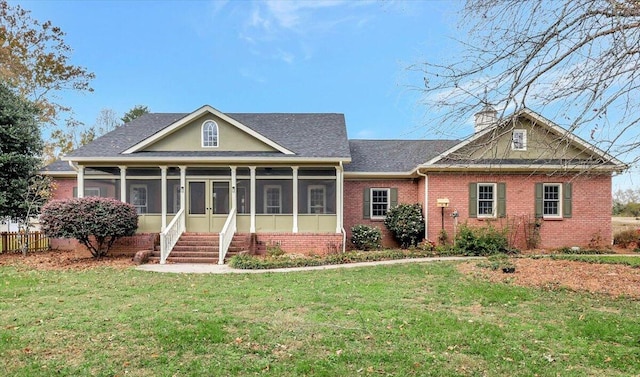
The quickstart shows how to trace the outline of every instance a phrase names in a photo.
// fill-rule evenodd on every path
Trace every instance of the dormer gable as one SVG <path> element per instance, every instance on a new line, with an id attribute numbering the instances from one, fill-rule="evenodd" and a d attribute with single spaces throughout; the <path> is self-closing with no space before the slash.
<path id="1" fill-rule="evenodd" d="M 234 151 L 251 152 L 279 152 L 285 154 L 294 154 L 293 152 L 257 132 L 231 117 L 211 107 L 206 105 L 171 124 L 161 130 L 124 151 L 123 154 L 129 154 L 140 152 L 193 151 L 209 151 L 213 150 L 224 152 Z"/>
<path id="2" fill-rule="evenodd" d="M 577 169 L 586 170 L 591 168 L 614 171 L 624 170 L 627 166 L 617 159 L 531 110 L 525 108 L 500 122 L 485 128 L 445 152 L 421 165 L 420 168 L 437 167 L 483 169 L 488 167 L 500 169 L 573 170 Z"/>

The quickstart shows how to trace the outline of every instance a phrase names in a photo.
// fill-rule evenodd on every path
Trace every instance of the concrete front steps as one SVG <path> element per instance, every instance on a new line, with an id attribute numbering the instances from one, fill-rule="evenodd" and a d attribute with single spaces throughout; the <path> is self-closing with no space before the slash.
<path id="1" fill-rule="evenodd" d="M 167 259 L 167 263 L 198 263 L 217 264 L 219 260 L 219 233 L 183 233 L 171 252 Z M 235 234 L 225 257 L 225 263 L 234 255 L 250 248 L 250 235 L 246 234 Z M 155 262 L 159 262 L 160 258 L 160 251 L 158 246 L 151 255 L 150 261 Z"/>

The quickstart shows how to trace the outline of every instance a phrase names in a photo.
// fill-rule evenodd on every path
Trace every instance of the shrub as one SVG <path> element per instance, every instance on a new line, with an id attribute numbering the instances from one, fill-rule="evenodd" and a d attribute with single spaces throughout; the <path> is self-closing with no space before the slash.
<path id="1" fill-rule="evenodd" d="M 466 225 L 462 225 L 455 239 L 455 249 L 463 255 L 483 256 L 509 252 L 507 236 L 505 230 L 500 231 L 489 225 L 485 227 L 479 227 L 473 228 Z"/>
<path id="2" fill-rule="evenodd" d="M 89 249 L 94 258 L 98 259 L 106 255 L 113 244 L 118 238 L 135 234 L 138 226 L 137 222 L 138 216 L 134 206 L 111 198 L 89 197 L 51 201 L 42 208 L 41 223 L 42 229 L 48 237 L 59 238 L 74 238 Z"/>
<path id="3" fill-rule="evenodd" d="M 422 206 L 418 203 L 416 204 L 402 204 L 392 208 L 388 211 L 384 221 L 385 226 L 390 230 L 394 237 L 400 244 L 402 248 L 406 248 L 417 245 L 424 238 L 425 224 L 422 212 Z"/>
<path id="4" fill-rule="evenodd" d="M 429 257 L 434 255 L 432 251 L 426 251 L 415 248 L 416 249 L 405 250 L 393 249 L 389 250 L 369 251 L 365 252 L 359 251 L 352 251 L 344 253 L 330 254 L 323 257 L 301 257 L 291 258 L 287 255 L 276 257 L 263 257 L 246 254 L 239 254 L 232 257 L 229 263 L 230 267 L 241 269 L 265 269 L 330 265 L 345 264 L 349 263 L 399 259 Z"/>
<path id="5" fill-rule="evenodd" d="M 615 233 L 613 243 L 618 246 L 624 248 L 631 246 L 637 246 L 640 244 L 639 240 L 640 236 L 639 232 L 635 229 L 628 229 Z"/>
<path id="6" fill-rule="evenodd" d="M 382 234 L 380 228 L 364 225 L 357 225 L 351 228 L 351 241 L 357 249 L 362 250 L 368 250 L 379 249 L 381 245 Z"/>

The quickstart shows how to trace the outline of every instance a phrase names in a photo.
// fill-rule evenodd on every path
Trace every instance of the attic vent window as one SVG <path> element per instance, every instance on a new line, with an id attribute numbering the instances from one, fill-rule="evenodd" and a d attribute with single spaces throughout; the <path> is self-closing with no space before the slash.
<path id="1" fill-rule="evenodd" d="M 218 147 L 218 127 L 217 123 L 211 120 L 208 120 L 203 123 L 202 128 L 202 147 Z"/>
<path id="2" fill-rule="evenodd" d="M 525 129 L 517 129 L 513 131 L 512 145 L 512 149 L 516 151 L 526 151 L 527 147 L 527 134 Z"/>

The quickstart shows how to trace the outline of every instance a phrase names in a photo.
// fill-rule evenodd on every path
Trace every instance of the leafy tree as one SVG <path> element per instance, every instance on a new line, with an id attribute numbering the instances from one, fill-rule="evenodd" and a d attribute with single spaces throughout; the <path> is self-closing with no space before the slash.
<path id="1" fill-rule="evenodd" d="M 0 217 L 6 217 L 20 221 L 26 219 L 31 215 L 37 214 L 34 208 L 28 203 L 29 189 L 34 182 L 37 172 L 41 166 L 39 156 L 42 149 L 42 141 L 37 121 L 38 111 L 35 105 L 19 97 L 5 85 L 0 82 Z"/>
<path id="2" fill-rule="evenodd" d="M 138 226 L 137 222 L 138 216 L 134 206 L 111 198 L 92 197 L 61 200 L 52 200 L 43 207 L 40 220 L 42 229 L 48 237 L 59 238 L 72 238 L 77 240 L 86 247 L 97 260 L 105 256 L 116 240 L 122 237 L 134 235 Z"/>
<path id="3" fill-rule="evenodd" d="M 507 111 L 518 110 L 528 105 L 536 109 L 544 109 L 571 132 L 582 130 L 582 135 L 589 135 L 592 143 L 613 155 L 637 162 L 640 157 L 634 150 L 639 147 L 638 128 L 640 121 L 640 69 L 640 3 L 636 0 L 468 0 L 461 11 L 460 32 L 467 39 L 459 42 L 455 58 L 450 61 L 429 61 L 411 68 L 424 75 L 424 99 L 435 119 L 430 119 L 440 133 L 462 124 L 480 109 L 479 104 L 483 101 L 492 102 L 499 110 L 499 122 Z"/>
<path id="4" fill-rule="evenodd" d="M 128 123 L 137 118 L 145 114 L 149 113 L 149 110 L 147 106 L 143 105 L 136 105 L 130 110 L 126 113 L 124 115 L 121 119 L 123 123 Z"/>
<path id="5" fill-rule="evenodd" d="M 41 22 L 31 18 L 30 11 L 24 9 L 18 5 L 14 6 L 9 5 L 6 0 L 0 0 L 0 78 L 16 88 L 17 93 L 23 97 L 32 101 L 40 110 L 39 116 L 41 121 L 53 124 L 61 111 L 66 111 L 70 109 L 57 100 L 57 94 L 65 90 L 86 91 L 91 92 L 90 81 L 96 76 L 83 68 L 70 63 L 70 55 L 72 50 L 64 41 L 65 33 L 49 21 Z"/>

